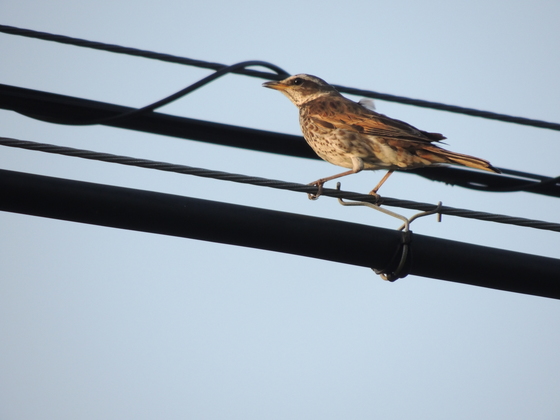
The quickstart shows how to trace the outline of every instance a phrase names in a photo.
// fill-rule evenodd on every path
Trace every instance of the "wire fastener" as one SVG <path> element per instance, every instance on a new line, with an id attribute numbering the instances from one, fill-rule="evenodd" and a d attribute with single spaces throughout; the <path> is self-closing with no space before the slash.
<path id="1" fill-rule="evenodd" d="M 386 268 L 382 269 L 378 269 L 372 268 L 375 273 L 379 275 L 384 280 L 393 282 L 399 278 L 407 277 L 410 266 L 411 258 L 411 252 L 412 232 L 410 229 L 410 223 L 418 218 L 433 214 L 438 214 L 438 222 L 441 222 L 441 215 L 440 211 L 442 206 L 441 200 L 434 209 L 418 213 L 409 218 L 394 212 L 385 209 L 378 205 L 372 203 L 360 201 L 354 202 L 347 202 L 338 197 L 339 203 L 344 206 L 366 206 L 398 219 L 404 222 L 397 230 L 402 231 L 401 242 L 393 258 Z M 394 261 L 399 260 L 397 267 L 392 271 L 391 267 L 395 266 Z M 336 186 L 336 190 L 340 191 L 341 184 L 339 181 Z"/>

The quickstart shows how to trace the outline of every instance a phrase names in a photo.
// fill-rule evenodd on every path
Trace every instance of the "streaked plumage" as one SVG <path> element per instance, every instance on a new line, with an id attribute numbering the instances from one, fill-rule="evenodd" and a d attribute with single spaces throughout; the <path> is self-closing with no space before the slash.
<path id="1" fill-rule="evenodd" d="M 301 129 L 306 140 L 320 158 L 334 164 L 351 170 L 315 181 L 310 185 L 317 185 L 320 193 L 323 184 L 327 181 L 364 170 L 385 169 L 389 171 L 382 180 L 369 194 L 376 195 L 378 189 L 394 170 L 410 169 L 440 164 L 456 164 L 499 173 L 489 162 L 475 157 L 445 150 L 432 143 L 445 139 L 441 134 L 422 131 L 404 122 L 390 118 L 376 112 L 366 105 L 354 102 L 344 97 L 333 87 L 321 79 L 311 75 L 299 74 L 277 82 L 267 82 L 262 85 L 280 91 L 292 101 L 299 109 Z"/>

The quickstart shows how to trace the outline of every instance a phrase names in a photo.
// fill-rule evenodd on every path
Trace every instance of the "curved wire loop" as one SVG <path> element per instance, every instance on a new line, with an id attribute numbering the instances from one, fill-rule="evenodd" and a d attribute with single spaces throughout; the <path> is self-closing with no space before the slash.
<path id="1" fill-rule="evenodd" d="M 154 110 L 170 103 L 180 98 L 189 94 L 199 88 L 225 75 L 250 66 L 258 66 L 267 68 L 275 72 L 278 76 L 283 78 L 290 76 L 287 72 L 281 68 L 271 63 L 255 60 L 238 63 L 224 67 L 183 89 L 175 93 L 153 103 L 143 107 L 112 116 L 93 120 L 78 121 L 57 119 L 21 113 L 32 118 L 48 122 L 61 123 L 69 125 L 87 125 L 104 124 L 109 122 L 113 122 L 140 115 Z"/>

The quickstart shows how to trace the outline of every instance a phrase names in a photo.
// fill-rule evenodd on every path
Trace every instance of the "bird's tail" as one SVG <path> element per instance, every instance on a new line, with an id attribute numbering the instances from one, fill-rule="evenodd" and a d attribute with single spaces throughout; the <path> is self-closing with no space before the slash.
<path id="1" fill-rule="evenodd" d="M 420 156 L 437 163 L 448 163 L 457 164 L 477 169 L 479 169 L 497 173 L 501 173 L 498 169 L 494 168 L 488 161 L 472 156 L 449 151 L 435 146 L 425 147 L 423 151 L 428 155 L 424 156 Z"/>

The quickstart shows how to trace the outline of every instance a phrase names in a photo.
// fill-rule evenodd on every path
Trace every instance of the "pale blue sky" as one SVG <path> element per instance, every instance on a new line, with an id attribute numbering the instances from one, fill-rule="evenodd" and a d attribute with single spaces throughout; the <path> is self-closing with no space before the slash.
<path id="1" fill-rule="evenodd" d="M 367 269 L 263 251 L 0 212 L 0 418 L 5 419 L 310 419 L 372 418 L 395 419 L 557 419 L 560 414 L 560 305 L 558 301 L 410 276 L 394 283 L 384 282 Z M 311 73 L 336 84 L 545 120 L 560 122 L 560 28 L 560 3 L 553 1 L 408 1 L 304 2 L 48 1 L 1 2 L 2 24 L 229 64 L 250 59 L 270 61 L 292 73 Z M 204 70 L 0 34 L 0 83 L 137 107 L 153 102 L 209 74 Z M 324 162 L 269 155 L 107 127 L 72 127 L 41 123 L 8 111 L 0 111 L 0 135 L 4 136 L 303 183 L 338 172 L 338 168 Z M 344 208 L 328 197 L 313 202 L 298 194 L 1 147 L 0 168 L 196 197 L 394 228 L 400 223 L 365 208 Z M 560 134 L 555 132 L 377 101 L 377 110 L 426 130 L 444 133 L 448 149 L 485 158 L 497 166 L 551 176 L 559 176 Z M 279 93 L 262 88 L 260 79 L 229 75 L 162 109 L 164 113 L 299 135 L 297 109 Z M 526 193 L 489 194 L 452 187 L 405 174 L 395 174 L 381 190 L 387 196 L 558 222 L 559 200 Z M 440 224 L 431 216 L 413 223 L 416 233 L 558 258 L 560 249 L 558 233 L 445 217 Z M 341 180 L 344 189 L 367 192 L 383 174 L 366 172 Z"/>

